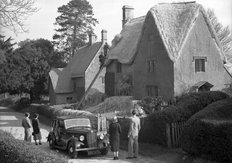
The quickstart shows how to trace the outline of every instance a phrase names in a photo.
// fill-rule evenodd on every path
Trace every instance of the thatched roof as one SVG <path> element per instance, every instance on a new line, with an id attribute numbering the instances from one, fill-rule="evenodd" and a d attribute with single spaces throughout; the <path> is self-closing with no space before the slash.
<path id="1" fill-rule="evenodd" d="M 75 77 L 84 77 L 86 69 L 87 69 L 91 62 L 94 58 L 101 47 L 102 46 L 102 42 L 97 42 L 89 46 L 85 46 L 85 47 L 79 49 L 70 61 L 67 66 L 63 69 L 52 69 L 49 73 L 50 78 L 52 82 L 53 88 L 56 94 L 57 93 L 68 93 L 73 91 L 72 81 L 71 79 Z"/>
<path id="2" fill-rule="evenodd" d="M 119 35 L 116 35 L 113 41 L 112 40 L 112 45 L 108 55 L 109 56 L 108 59 L 111 60 L 115 59 L 124 64 L 129 63 L 133 60 L 133 57 L 137 50 L 139 40 L 142 32 L 142 28 L 144 23 L 145 18 L 144 16 L 142 17 L 132 19 L 125 24 L 124 27 Z"/>
<path id="3" fill-rule="evenodd" d="M 220 50 L 221 59 L 225 60 L 224 59 L 224 55 L 222 51 L 221 45 L 216 36 L 216 34 L 212 26 L 202 5 L 195 3 L 196 2 L 191 3 L 185 2 L 187 3 L 164 3 L 157 5 L 150 9 L 150 10 L 147 15 L 150 14 L 153 16 L 161 37 L 168 53 L 171 60 L 174 62 L 178 59 L 182 47 L 184 42 L 187 37 L 187 35 L 199 14 L 202 13 L 211 34 L 214 39 L 215 37 L 216 43 L 217 45 Z"/>
<path id="4" fill-rule="evenodd" d="M 217 38 L 214 30 L 211 24 L 203 7 L 199 4 L 191 2 L 187 2 L 185 3 L 163 3 L 156 5 L 149 10 L 146 17 L 151 16 L 153 17 L 161 38 L 165 46 L 169 56 L 174 63 L 178 58 L 184 42 L 185 41 L 190 30 L 196 19 L 199 15 L 199 13 L 202 13 L 208 26 L 213 38 L 215 38 L 216 43 L 220 51 L 221 59 L 225 60 L 220 43 Z M 132 20 L 126 23 L 122 31 L 121 31 L 120 35 L 116 36 L 114 41 L 109 53 L 109 60 L 116 59 L 122 63 L 129 64 L 132 62 L 135 56 L 140 38 L 143 31 L 143 24 L 149 23 L 145 17 L 140 17 Z"/>

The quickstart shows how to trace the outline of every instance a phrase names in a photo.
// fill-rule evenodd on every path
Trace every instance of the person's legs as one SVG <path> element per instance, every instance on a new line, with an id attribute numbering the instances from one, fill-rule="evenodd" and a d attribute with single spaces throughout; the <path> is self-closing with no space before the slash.
<path id="1" fill-rule="evenodd" d="M 27 141 L 27 132 L 25 128 L 24 131 L 24 141 Z"/>
<path id="2" fill-rule="evenodd" d="M 24 140 L 30 142 L 31 142 L 31 136 L 30 129 L 25 129 L 25 135 Z"/>
<path id="3" fill-rule="evenodd" d="M 41 141 L 42 137 L 40 131 L 38 135 L 39 143 L 41 145 L 42 145 Z"/>
<path id="4" fill-rule="evenodd" d="M 38 145 L 37 141 L 37 137 L 36 134 L 33 134 L 34 142 L 35 140 L 35 145 Z"/>
<path id="5" fill-rule="evenodd" d="M 132 136 L 129 137 L 128 146 L 128 157 L 133 157 L 133 147 L 134 141 L 132 137 Z"/>
<path id="6" fill-rule="evenodd" d="M 138 158 L 136 157 L 138 157 L 138 147 L 139 149 L 138 142 L 138 136 L 136 136 L 134 140 L 134 157 Z"/>
<path id="7" fill-rule="evenodd" d="M 116 159 L 118 159 L 118 151 L 116 151 Z"/>

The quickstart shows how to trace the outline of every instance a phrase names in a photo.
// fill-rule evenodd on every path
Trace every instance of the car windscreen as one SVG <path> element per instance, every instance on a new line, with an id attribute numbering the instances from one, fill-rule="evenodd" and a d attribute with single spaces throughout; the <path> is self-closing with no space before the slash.
<path id="1" fill-rule="evenodd" d="M 74 127 L 91 127 L 90 120 L 86 118 L 78 118 L 76 119 L 70 119 L 64 120 L 65 129 L 71 128 Z"/>

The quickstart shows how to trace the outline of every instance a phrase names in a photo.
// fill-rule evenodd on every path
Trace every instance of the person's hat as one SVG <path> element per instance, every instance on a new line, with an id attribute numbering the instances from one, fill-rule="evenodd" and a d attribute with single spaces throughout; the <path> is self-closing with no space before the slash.
<path id="1" fill-rule="evenodd" d="M 30 113 L 26 112 L 25 111 L 25 115 L 26 117 L 30 115 Z"/>
<path id="2" fill-rule="evenodd" d="M 117 117 L 115 117 L 117 116 L 113 117 L 113 122 L 117 122 Z"/>

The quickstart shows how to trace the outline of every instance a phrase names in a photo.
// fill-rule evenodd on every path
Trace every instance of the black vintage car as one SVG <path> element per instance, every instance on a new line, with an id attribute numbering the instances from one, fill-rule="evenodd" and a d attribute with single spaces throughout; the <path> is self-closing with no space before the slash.
<path id="1" fill-rule="evenodd" d="M 98 125 L 97 129 L 92 128 L 91 126 L 90 119 L 88 118 L 76 118 L 65 116 L 61 116 L 63 117 L 58 117 L 54 119 L 52 125 L 52 129 L 49 133 L 47 141 L 49 142 L 49 145 L 51 149 L 58 148 L 58 149 L 67 150 L 71 158 L 76 158 L 78 154 L 79 151 L 96 152 L 98 149 L 102 155 L 106 155 L 108 153 L 109 147 L 109 140 L 107 132 L 106 121 L 103 117 L 98 117 Z"/>

